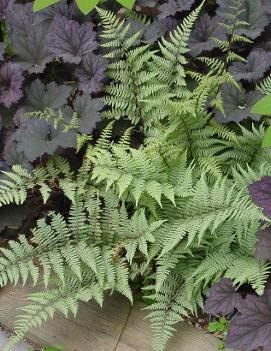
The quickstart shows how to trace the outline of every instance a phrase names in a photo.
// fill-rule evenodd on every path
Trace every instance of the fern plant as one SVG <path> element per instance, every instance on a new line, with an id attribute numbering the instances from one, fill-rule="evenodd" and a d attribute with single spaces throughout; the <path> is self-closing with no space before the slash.
<path id="1" fill-rule="evenodd" d="M 221 18 L 219 25 L 223 27 L 227 36 L 226 39 L 221 39 L 214 37 L 211 39 L 216 42 L 218 48 L 220 49 L 222 57 L 209 57 L 201 56 L 197 58 L 198 61 L 206 65 L 213 74 L 219 77 L 224 75 L 226 78 L 224 82 L 233 86 L 240 90 L 240 86 L 229 71 L 230 65 L 233 63 L 244 63 L 248 61 L 237 53 L 236 46 L 243 44 L 249 44 L 253 43 L 247 36 L 238 33 L 249 25 L 242 18 L 245 11 L 245 5 L 243 0 L 229 0 L 227 4 L 226 8 L 221 7 L 219 14 Z M 220 84 L 215 91 L 216 98 L 212 101 L 212 105 L 215 107 L 225 115 L 223 107 L 223 98 L 220 90 L 221 86 Z M 204 77 L 204 73 L 193 72 L 189 72 L 190 77 L 198 81 Z"/>
<path id="2" fill-rule="evenodd" d="M 60 157 L 50 157 L 47 163 L 31 172 L 15 165 L 11 172 L 5 172 L 0 182 L 0 206 L 24 203 L 32 189 L 39 191 L 45 204 L 55 191 L 61 191 L 70 204 L 68 213 L 49 212 L 39 219 L 30 237 L 22 234 L 6 248 L 1 248 L 0 267 L 0 285 L 26 283 L 29 279 L 35 285 L 40 281 L 45 288 L 29 297 L 29 305 L 23 307 L 15 326 L 15 334 L 8 342 L 4 351 L 9 351 L 33 327 L 39 326 L 59 311 L 67 317 L 71 312 L 75 317 L 81 301 L 95 300 L 101 305 L 106 291 L 117 291 L 133 301 L 132 281 L 142 274 L 146 283 L 142 287 L 147 299 L 151 300 L 149 317 L 154 333 L 154 351 L 164 351 L 176 325 L 184 316 L 196 314 L 203 304 L 203 300 L 210 284 L 223 277 L 231 277 L 236 288 L 247 282 L 261 295 L 271 270 L 270 262 L 255 259 L 253 253 L 257 230 L 270 221 L 252 201 L 247 190 L 248 185 L 265 174 L 271 174 L 270 150 L 260 148 L 267 125 L 254 126 L 249 130 L 239 127 L 232 130 L 216 123 L 209 109 L 209 98 L 229 78 L 225 72 L 219 75 L 212 70 L 198 81 L 197 85 L 192 91 L 186 84 L 184 63 L 188 37 L 192 25 L 201 7 L 198 7 L 168 39 L 162 39 L 159 53 L 148 46 L 133 47 L 139 34 L 128 37 L 129 26 L 110 12 L 98 9 L 104 26 L 103 37 L 109 50 L 106 56 L 112 60 L 108 73 L 111 80 L 104 99 L 107 105 L 106 117 L 111 119 L 126 118 L 140 125 L 145 137 L 143 144 L 137 148 L 131 147 L 130 138 L 133 129 L 128 129 L 118 141 L 112 138 L 113 122 L 109 123 L 95 143 L 89 144 L 89 135 L 77 134 L 77 149 L 84 153 L 82 164 L 78 171 L 71 171 L 68 161 Z M 64 120 L 61 114 L 47 110 L 35 114 L 37 118 L 54 119 L 56 124 Z"/>

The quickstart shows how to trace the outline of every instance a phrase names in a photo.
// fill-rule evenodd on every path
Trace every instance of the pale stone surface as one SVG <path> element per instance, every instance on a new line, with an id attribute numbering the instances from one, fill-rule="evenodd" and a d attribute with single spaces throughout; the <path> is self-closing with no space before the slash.
<path id="1" fill-rule="evenodd" d="M 2 350 L 5 344 L 8 337 L 8 335 L 5 331 L 1 331 L 0 329 L 0 350 Z M 25 343 L 21 343 L 15 347 L 14 350 L 15 351 L 28 351 L 31 346 Z"/>
<path id="2" fill-rule="evenodd" d="M 65 351 L 152 351 L 152 336 L 148 321 L 144 320 L 147 312 L 142 310 L 143 305 L 136 302 L 132 308 L 129 302 L 120 296 L 115 295 L 105 300 L 103 311 L 96 303 L 81 304 L 80 313 L 79 311 L 77 318 L 68 320 L 58 314 L 53 321 L 49 321 L 46 325 L 38 329 L 32 330 L 28 336 L 30 340 L 39 345 L 48 346 L 62 345 Z M 217 345 L 218 341 L 213 337 L 205 334 L 201 331 L 186 323 L 180 323 L 177 328 L 177 332 L 169 344 L 167 351 L 217 351 Z M 0 290 L 0 324 L 4 325 L 12 330 L 15 317 L 18 312 L 17 308 L 25 303 L 25 295 L 33 290 L 29 288 L 15 288 L 7 287 Z M 21 344 L 20 349 L 14 349 L 14 351 L 26 351 Z"/>

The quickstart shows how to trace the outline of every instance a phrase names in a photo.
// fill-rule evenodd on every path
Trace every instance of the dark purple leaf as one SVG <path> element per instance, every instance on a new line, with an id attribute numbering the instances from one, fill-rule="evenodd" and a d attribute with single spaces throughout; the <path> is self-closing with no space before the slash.
<path id="1" fill-rule="evenodd" d="M 65 117 L 66 123 L 70 123 L 72 118 L 73 113 L 76 112 L 80 120 L 79 125 L 78 131 L 82 133 L 90 133 L 94 129 L 97 122 L 101 120 L 101 115 L 100 111 L 101 111 L 103 107 L 103 103 L 98 99 L 92 99 L 90 95 L 84 94 L 82 96 L 78 96 L 75 100 L 73 105 L 74 111 L 69 106 L 63 107 L 62 111 Z"/>
<path id="2" fill-rule="evenodd" d="M 38 24 L 43 23 L 41 22 L 46 22 L 51 24 L 57 14 L 71 20 L 74 16 L 75 14 L 75 10 L 74 6 L 70 5 L 68 5 L 65 1 L 61 1 L 61 2 L 47 8 L 41 11 L 37 12 L 37 16 L 35 18 L 35 23 Z"/>
<path id="3" fill-rule="evenodd" d="M 47 107 L 54 109 L 58 109 L 65 105 L 70 94 L 72 90 L 72 88 L 68 86 L 62 85 L 58 85 L 54 82 L 49 83 L 46 87 L 40 80 L 36 80 L 32 82 L 30 87 L 26 89 L 26 100 L 24 108 L 25 112 L 39 111 L 43 111 Z"/>
<path id="4" fill-rule="evenodd" d="M 178 10 L 178 5 L 176 0 L 168 0 L 166 3 L 162 4 L 159 8 L 160 13 L 159 16 L 160 19 L 165 18 L 169 16 L 174 16 Z"/>
<path id="5" fill-rule="evenodd" d="M 245 10 L 242 16 L 241 15 L 241 19 L 247 22 L 248 24 L 249 25 L 244 28 L 237 31 L 237 33 L 243 34 L 250 38 L 254 40 L 263 32 L 265 27 L 270 23 L 268 14 L 266 12 L 263 6 L 262 5 L 262 1 L 260 0 L 246 0 L 245 3 Z"/>
<path id="6" fill-rule="evenodd" d="M 88 54 L 83 57 L 81 65 L 75 70 L 75 75 L 79 81 L 79 89 L 86 93 L 96 93 L 100 92 L 103 86 L 103 80 L 105 77 L 105 72 L 107 68 L 107 61 L 102 57 L 104 56 L 92 54 Z"/>
<path id="7" fill-rule="evenodd" d="M 271 4 L 270 0 L 263 0 L 263 7 L 266 12 L 271 15 Z"/>
<path id="8" fill-rule="evenodd" d="M 8 10 L 6 14 L 7 20 L 10 30 L 18 35 L 28 36 L 27 35 L 30 27 L 34 25 L 34 21 L 35 15 L 33 12 L 33 5 L 31 2 L 24 5 L 22 4 L 15 4 L 11 7 Z"/>
<path id="9" fill-rule="evenodd" d="M 82 56 L 88 53 L 92 53 L 96 48 L 97 44 L 95 40 L 95 33 L 89 23 L 85 23 L 81 25 L 77 22 L 58 15 L 55 19 L 51 29 L 50 40 L 50 51 L 58 57 L 69 63 L 80 63 Z"/>
<path id="10" fill-rule="evenodd" d="M 133 46 L 140 44 L 140 41 L 144 32 L 148 27 L 148 26 L 137 20 L 132 18 L 127 18 L 126 21 L 127 24 L 130 24 L 129 31 L 128 29 L 127 35 L 127 39 L 131 37 L 135 34 L 140 32 L 141 34 L 138 38 L 134 43 Z"/>
<path id="11" fill-rule="evenodd" d="M 271 350 L 271 294 L 270 283 L 266 288 L 263 296 L 248 295 L 239 306 L 239 311 L 231 322 L 227 338 L 227 346 L 231 348 L 241 349 L 247 351 L 257 350 L 260 347 L 264 347 L 264 350 Z"/>
<path id="12" fill-rule="evenodd" d="M 189 42 L 190 52 L 192 56 L 196 56 L 200 54 L 204 51 L 210 51 L 214 48 L 217 47 L 217 43 L 212 39 L 214 37 L 221 40 L 225 40 L 226 36 L 225 29 L 219 25 L 219 19 L 216 17 L 211 17 L 205 12 L 198 20 L 195 25 L 195 27 L 190 36 Z"/>
<path id="13" fill-rule="evenodd" d="M 31 171 L 33 167 L 31 165 L 28 160 L 27 160 L 23 151 L 18 151 L 17 147 L 17 143 L 14 139 L 16 135 L 17 134 L 13 134 L 9 139 L 6 144 L 4 150 L 3 156 L 8 165 L 11 166 L 18 164 L 19 164 L 23 167 Z"/>
<path id="14" fill-rule="evenodd" d="M 3 126 L 7 128 L 13 127 L 14 126 L 13 119 L 16 112 L 16 105 L 8 108 L 0 104 L 0 115 L 2 122 Z"/>
<path id="15" fill-rule="evenodd" d="M 1 171 L 10 171 L 10 167 L 8 165 L 5 161 L 0 161 L 0 179 L 4 179 L 5 177 Z"/>
<path id="16" fill-rule="evenodd" d="M 13 205 L 10 205 L 4 206 L 0 208 L 0 231 L 4 229 L 5 227 L 17 229 L 20 227 L 23 221 L 26 217 L 26 210 L 25 206 L 20 205 L 20 206 L 11 204 Z"/>
<path id="17" fill-rule="evenodd" d="M 46 64 L 54 59 L 54 55 L 49 52 L 48 47 L 49 42 L 48 37 L 49 30 L 48 25 L 43 23 L 36 26 L 29 26 L 28 31 L 26 36 L 18 35 L 17 33 L 13 33 L 10 37 L 13 51 L 16 55 L 16 62 L 20 64 L 22 68 L 30 73 L 39 73 L 43 72 Z"/>
<path id="18" fill-rule="evenodd" d="M 264 260 L 271 260 L 271 227 L 268 227 L 268 228 L 261 230 L 257 233 L 257 240 L 255 250 L 255 256 L 257 259 Z"/>
<path id="19" fill-rule="evenodd" d="M 22 108 L 21 106 L 21 108 L 19 108 L 16 112 L 13 117 L 13 121 L 15 125 L 15 126 L 19 127 L 30 119 L 28 118 L 30 117 L 26 116 L 23 106 Z"/>
<path id="20" fill-rule="evenodd" d="M 266 39 L 264 40 L 263 40 L 257 43 L 255 46 L 256 49 L 262 49 L 267 52 L 265 53 L 268 54 L 269 58 L 271 57 L 271 40 Z"/>
<path id="21" fill-rule="evenodd" d="M 152 43 L 154 42 L 161 37 L 167 32 L 172 30 L 177 27 L 177 22 L 175 19 L 168 17 L 169 18 L 164 18 L 160 20 L 154 22 L 145 29 L 143 36 L 142 41 L 146 43 Z"/>
<path id="22" fill-rule="evenodd" d="M 157 4 L 159 0 L 137 0 L 136 4 L 143 7 L 155 7 Z"/>
<path id="23" fill-rule="evenodd" d="M 177 0 L 178 8 L 179 6 L 179 11 L 189 11 L 194 3 L 195 3 L 195 0 Z"/>
<path id="24" fill-rule="evenodd" d="M 13 4 L 15 0 L 0 0 L 0 20 L 4 19 L 6 14 L 6 12 Z"/>
<path id="25" fill-rule="evenodd" d="M 80 119 L 80 124 L 79 131 L 82 133 L 90 133 L 95 126 L 97 122 L 101 120 L 101 116 L 100 111 L 101 111 L 103 107 L 103 103 L 98 99 L 93 99 L 89 96 L 85 94 L 84 95 L 77 97 L 74 103 L 74 109 L 78 115 Z"/>
<path id="26" fill-rule="evenodd" d="M 224 84 L 221 90 L 222 96 L 224 102 L 223 107 L 224 105 L 225 116 L 219 111 L 215 112 L 216 116 L 216 120 L 221 123 L 228 123 L 233 121 L 235 122 L 239 122 L 248 118 L 255 120 L 259 120 L 261 116 L 251 113 L 252 108 L 254 105 L 262 96 L 261 92 L 256 91 L 246 92 L 241 86 L 240 90 L 233 86 L 228 84 Z"/>
<path id="27" fill-rule="evenodd" d="M 269 23 L 269 17 L 265 10 L 264 6 L 262 4 L 262 0 L 242 0 L 241 4 L 241 8 L 243 11 L 241 15 L 240 14 L 239 19 L 246 22 L 249 24 L 238 28 L 236 31 L 236 34 L 246 35 L 248 37 L 254 40 L 262 33 L 264 29 Z M 236 9 L 234 8 L 232 0 L 218 0 L 217 2 L 220 6 L 217 11 L 218 15 L 224 18 L 224 20 L 229 21 L 229 17 L 227 13 L 235 15 Z"/>
<path id="28" fill-rule="evenodd" d="M 246 63 L 238 62 L 233 63 L 231 67 L 230 66 L 230 71 L 234 76 L 237 81 L 243 80 L 242 79 L 254 82 L 262 78 L 271 65 L 270 57 L 263 49 L 258 49 L 251 52 L 248 57 Z"/>
<path id="29" fill-rule="evenodd" d="M 51 155 L 60 147 L 66 148 L 71 147 L 75 147 L 76 143 L 76 136 L 73 131 L 65 132 L 60 128 L 56 130 L 52 125 L 52 124 L 43 120 L 31 119 L 29 121 L 21 126 L 16 133 L 17 149 L 20 152 L 24 152 L 27 159 L 31 162 L 40 157 L 45 153 Z"/>
<path id="30" fill-rule="evenodd" d="M 195 1 L 196 0 L 169 0 L 167 1 L 159 7 L 160 15 L 159 13 L 159 18 L 164 18 L 169 16 L 173 16 L 177 13 L 175 12 L 189 11 Z"/>
<path id="31" fill-rule="evenodd" d="M 24 152 L 22 151 L 18 151 L 15 143 L 4 149 L 4 158 L 10 166 L 19 164 L 20 165 L 24 168 L 30 170 L 34 169 L 33 168 L 30 163 L 25 156 Z"/>
<path id="32" fill-rule="evenodd" d="M 232 282 L 230 279 L 222 278 L 219 282 L 213 285 L 210 290 L 205 304 L 205 312 L 215 315 L 221 314 L 226 315 L 232 313 L 239 304 L 242 299 L 242 297 L 234 290 Z"/>
<path id="33" fill-rule="evenodd" d="M 265 176 L 259 181 L 257 181 L 249 185 L 249 190 L 252 197 L 253 202 L 258 206 L 262 208 L 263 208 L 264 213 L 267 217 L 271 218 L 271 177 L 269 176 Z"/>
<path id="34" fill-rule="evenodd" d="M 19 101 L 23 94 L 21 89 L 24 78 L 23 77 L 22 72 L 19 66 L 15 64 L 8 62 L 3 65 L 0 69 L 0 102 L 6 107 L 10 107 L 14 103 Z"/>

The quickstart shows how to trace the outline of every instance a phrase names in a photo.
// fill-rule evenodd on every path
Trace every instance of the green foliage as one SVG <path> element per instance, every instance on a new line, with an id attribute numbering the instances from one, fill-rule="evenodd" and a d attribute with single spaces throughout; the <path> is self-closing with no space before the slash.
<path id="1" fill-rule="evenodd" d="M 271 126 L 269 126 L 266 131 L 264 137 L 263 141 L 262 142 L 262 146 L 263 148 L 270 147 L 271 145 Z"/>
<path id="2" fill-rule="evenodd" d="M 99 3 L 99 0 L 93 0 L 89 1 L 83 0 L 76 0 L 76 3 L 78 7 L 82 13 L 87 14 Z"/>
<path id="3" fill-rule="evenodd" d="M 263 94 L 270 95 L 271 93 L 271 75 L 268 76 L 264 79 L 263 80 L 259 85 L 258 88 Z"/>
<path id="4" fill-rule="evenodd" d="M 58 346 L 56 347 L 52 347 L 48 346 L 50 347 L 46 347 L 42 350 L 45 351 L 63 351 L 63 348 Z M 33 351 L 33 349 L 29 349 L 28 351 Z"/>
<path id="5" fill-rule="evenodd" d="M 154 351 L 163 351 L 177 324 L 186 315 L 196 315 L 202 304 L 209 285 L 222 277 L 231 278 L 237 287 L 247 282 L 261 295 L 271 269 L 270 262 L 255 259 L 254 252 L 257 231 L 269 221 L 251 199 L 247 189 L 248 185 L 265 174 L 271 176 L 271 159 L 270 148 L 261 148 L 267 125 L 252 126 L 250 130 L 238 125 L 234 130 L 216 123 L 208 104 L 224 82 L 229 80 L 228 72 L 212 70 L 198 80 L 193 90 L 188 88 L 185 77 L 185 55 L 189 32 L 201 8 L 199 6 L 168 39 L 162 39 L 159 52 L 146 45 L 136 47 L 139 34 L 128 35 L 130 25 L 106 10 L 98 9 L 104 28 L 102 35 L 107 58 L 111 59 L 108 72 L 111 82 L 106 91 L 105 101 L 107 110 L 104 114 L 111 119 L 127 118 L 144 132 L 144 142 L 139 148 L 131 147 L 130 138 L 133 129 L 128 129 L 118 141 L 112 138 L 113 122 L 109 123 L 95 143 L 89 144 L 89 136 L 78 134 L 77 147 L 84 154 L 81 167 L 73 172 L 68 162 L 60 157 L 52 157 L 43 165 L 30 172 L 16 165 L 11 172 L 4 172 L 0 184 L 0 206 L 24 203 L 31 191 L 39 191 L 45 204 L 55 191 L 62 193 L 69 207 L 65 213 L 48 211 L 38 220 L 31 237 L 21 234 L 17 241 L 11 241 L 9 247 L 1 248 L 0 267 L 0 286 L 30 281 L 43 284 L 45 289 L 28 297 L 29 304 L 23 307 L 15 328 L 15 333 L 4 350 L 8 351 L 33 327 L 39 326 L 57 313 L 76 316 L 80 301 L 94 300 L 101 305 L 106 292 L 119 292 L 132 301 L 131 283 L 139 277 L 144 276 L 144 298 L 149 300 L 149 317 L 154 334 Z M 46 110 L 31 117 L 51 119 L 56 123 L 63 123 L 64 115 Z"/>
<path id="6" fill-rule="evenodd" d="M 270 116 L 271 114 L 271 95 L 266 95 L 268 96 L 265 96 L 256 103 L 253 107 L 252 112 L 257 114 Z"/>
<path id="7" fill-rule="evenodd" d="M 208 327 L 208 331 L 212 333 L 218 332 L 223 333 L 227 331 L 228 323 L 228 321 L 223 317 L 215 321 L 209 323 Z"/>
<path id="8" fill-rule="evenodd" d="M 76 0 L 76 3 L 78 7 L 82 13 L 87 14 L 92 10 L 94 9 L 94 7 L 102 0 Z M 36 12 L 46 8 L 59 2 L 61 0 L 34 0 L 33 9 L 34 12 Z M 116 0 L 118 3 L 125 7 L 129 9 L 132 9 L 135 3 L 135 0 Z"/>
<path id="9" fill-rule="evenodd" d="M 256 103 L 253 107 L 252 112 L 260 115 L 269 116 L 271 115 L 271 95 L 266 95 Z M 262 146 L 263 148 L 270 147 L 271 145 L 271 127 L 268 127 L 266 131 L 262 142 Z M 262 82 L 262 83 L 260 88 L 265 92 L 269 92 L 269 83 L 270 85 L 270 90 L 271 88 L 271 80 L 270 83 L 268 78 Z"/>
<path id="10" fill-rule="evenodd" d="M 33 10 L 34 12 L 39 11 L 50 6 L 55 4 L 59 2 L 61 0 L 35 0 L 33 6 Z"/>
<path id="11" fill-rule="evenodd" d="M 222 351 L 225 347 L 225 340 L 228 330 L 229 326 L 229 322 L 226 318 L 222 317 L 218 319 L 209 323 L 208 326 L 208 330 L 209 332 L 214 334 L 217 333 L 221 336 L 223 341 L 218 345 L 218 349 Z"/>
<path id="12" fill-rule="evenodd" d="M 135 0 L 117 0 L 121 5 L 129 9 L 132 9 L 135 3 Z"/>
<path id="13" fill-rule="evenodd" d="M 222 56 L 221 58 L 211 57 L 199 57 L 196 59 L 205 64 L 209 69 L 212 74 L 225 77 L 224 82 L 232 85 L 238 89 L 240 89 L 239 85 L 235 80 L 233 75 L 229 71 L 230 65 L 235 62 L 245 63 L 246 59 L 239 55 L 236 51 L 237 44 L 252 43 L 250 39 L 243 35 L 238 34 L 239 31 L 247 27 L 248 23 L 242 20 L 242 16 L 245 11 L 243 0 L 227 0 L 228 8 L 221 8 L 219 14 L 222 20 L 218 24 L 224 28 L 227 35 L 226 39 L 219 39 L 215 37 L 212 38 L 216 43 L 221 52 Z M 220 90 L 221 84 L 220 84 L 215 91 L 216 98 L 212 101 L 211 105 L 213 106 L 225 116 L 223 105 L 223 98 Z M 202 79 L 204 75 L 201 73 L 189 72 L 192 78 L 198 81 Z"/>
<path id="14" fill-rule="evenodd" d="M 4 47 L 6 53 L 8 57 L 12 57 L 13 55 L 13 51 L 10 42 L 8 31 L 8 25 L 6 21 L 5 20 L 1 20 L 0 26 L 2 34 Z"/>

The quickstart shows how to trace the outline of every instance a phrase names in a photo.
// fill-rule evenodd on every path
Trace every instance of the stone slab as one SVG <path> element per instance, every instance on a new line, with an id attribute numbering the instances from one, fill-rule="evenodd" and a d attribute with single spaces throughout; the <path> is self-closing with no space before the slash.
<path id="1" fill-rule="evenodd" d="M 152 336 L 148 321 L 144 319 L 147 315 L 146 311 L 141 309 L 145 306 L 137 301 L 132 308 L 129 302 L 120 296 L 115 295 L 106 299 L 103 310 L 95 303 L 83 303 L 76 319 L 72 319 L 68 320 L 57 314 L 55 319 L 47 323 L 42 327 L 37 329 L 33 329 L 28 336 L 30 340 L 39 345 L 46 346 L 62 345 L 64 351 L 152 351 Z M 218 340 L 213 337 L 186 323 L 180 323 L 177 328 L 177 332 L 169 344 L 168 351 L 217 351 Z M 0 290 L 0 324 L 1 324 L 12 330 L 15 317 L 18 312 L 18 308 L 24 304 L 26 294 L 32 291 L 31 288 L 19 288 L 7 287 Z M 16 351 L 26 351 L 23 349 L 13 350 Z"/>
<path id="2" fill-rule="evenodd" d="M 3 330 L 0 330 L 0 350 L 2 350 L 9 336 L 9 333 Z M 14 348 L 14 351 L 29 351 L 27 350 L 31 349 L 31 345 L 26 343 L 27 342 L 23 342 L 19 344 Z"/>

